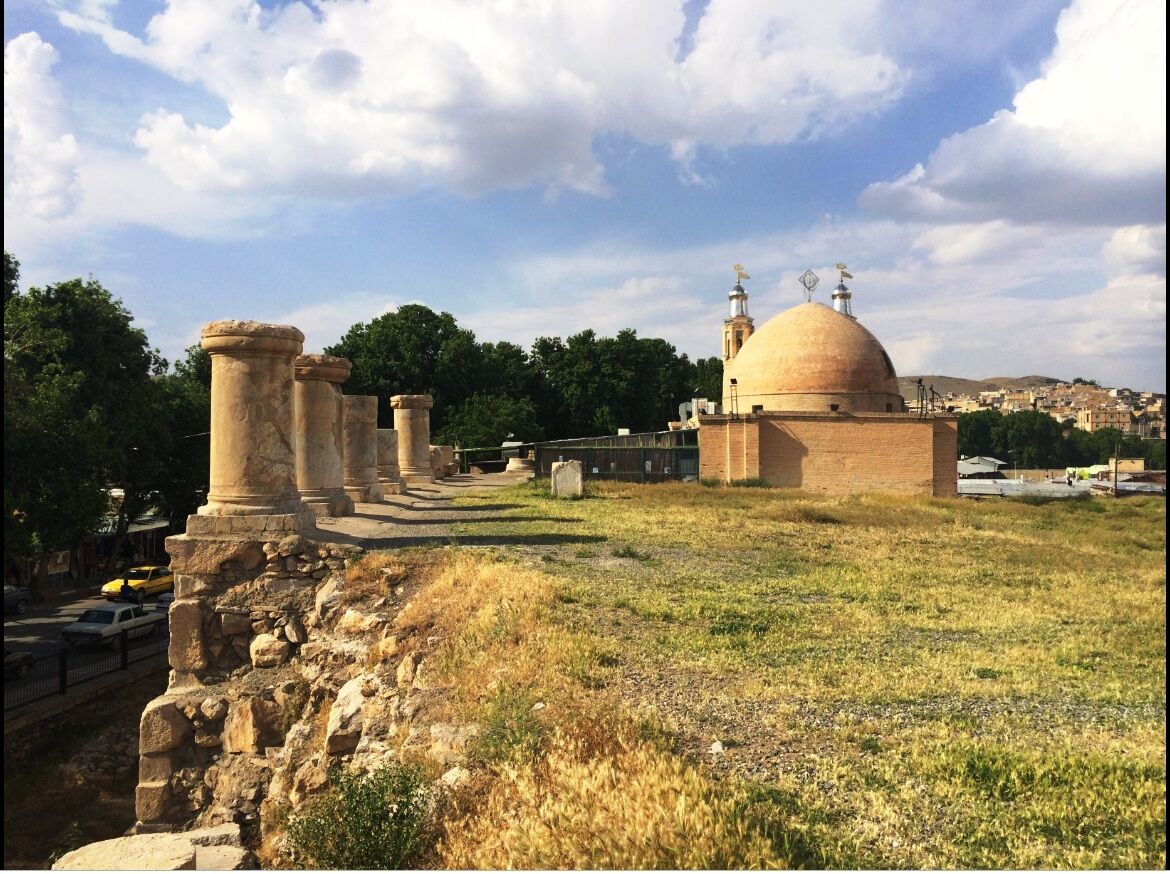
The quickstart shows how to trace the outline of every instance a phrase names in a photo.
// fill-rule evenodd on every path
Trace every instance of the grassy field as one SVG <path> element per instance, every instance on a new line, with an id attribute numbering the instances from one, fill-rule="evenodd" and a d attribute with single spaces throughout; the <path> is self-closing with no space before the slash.
<path id="1" fill-rule="evenodd" d="M 463 564 L 433 585 L 427 623 L 450 626 L 444 669 L 461 687 L 465 710 L 487 726 L 480 750 L 496 774 L 442 845 L 445 864 L 467 867 L 702 867 L 780 865 L 826 868 L 1163 868 L 1165 864 L 1165 502 L 1151 498 L 1034 503 L 864 496 L 824 498 L 771 489 L 594 484 L 584 501 L 553 501 L 539 482 L 458 501 L 500 508 L 494 517 L 460 525 L 455 533 L 508 545 L 487 552 L 459 548 Z"/>

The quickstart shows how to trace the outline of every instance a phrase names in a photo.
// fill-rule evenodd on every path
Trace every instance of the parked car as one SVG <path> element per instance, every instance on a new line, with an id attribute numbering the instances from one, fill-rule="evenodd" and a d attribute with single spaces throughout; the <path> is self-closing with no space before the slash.
<path id="1" fill-rule="evenodd" d="M 175 597 L 174 592 L 172 591 L 159 595 L 155 603 L 155 610 L 164 613 L 168 613 L 170 606 L 174 603 Z"/>
<path id="2" fill-rule="evenodd" d="M 4 587 L 4 613 L 10 612 L 20 615 L 25 613 L 28 607 L 30 596 L 30 591 L 26 588 L 6 584 Z"/>
<path id="3" fill-rule="evenodd" d="M 140 598 L 151 595 L 169 591 L 173 588 L 174 576 L 168 567 L 155 565 L 145 565 L 129 569 L 123 575 L 112 580 L 103 585 L 101 593 L 107 600 L 116 601 L 122 597 L 123 584 L 128 584 Z"/>
<path id="4" fill-rule="evenodd" d="M 69 645 L 81 645 L 113 642 L 124 630 L 132 638 L 154 634 L 166 621 L 166 615 L 155 611 L 146 611 L 142 606 L 111 604 L 88 609 L 82 613 L 78 620 L 64 627 L 60 634 Z"/>
<path id="5" fill-rule="evenodd" d="M 22 679 L 28 675 L 34 658 L 33 654 L 26 652 L 15 652 L 5 648 L 4 653 L 4 679 Z"/>

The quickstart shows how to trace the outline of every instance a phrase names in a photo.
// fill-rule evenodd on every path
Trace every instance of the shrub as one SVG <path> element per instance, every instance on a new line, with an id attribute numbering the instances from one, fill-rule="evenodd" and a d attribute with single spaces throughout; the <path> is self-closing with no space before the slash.
<path id="1" fill-rule="evenodd" d="M 545 729 L 533 709 L 535 701 L 527 689 L 501 685 L 494 690 L 488 704 L 488 711 L 484 727 L 476 746 L 478 757 L 485 762 L 524 761 L 533 759 L 543 746 Z"/>
<path id="2" fill-rule="evenodd" d="M 410 866 L 433 844 L 434 838 L 428 824 L 431 802 L 429 786 L 419 767 L 394 763 L 368 774 L 335 769 L 330 775 L 330 789 L 326 794 L 308 803 L 304 812 L 289 816 L 287 834 L 293 861 L 300 867 L 329 870 L 348 869 L 398 869 Z"/>
<path id="3" fill-rule="evenodd" d="M 771 488 L 771 486 L 766 480 L 761 477 L 748 477 L 750 478 L 737 479 L 730 481 L 729 485 L 736 487 L 765 488 Z"/>

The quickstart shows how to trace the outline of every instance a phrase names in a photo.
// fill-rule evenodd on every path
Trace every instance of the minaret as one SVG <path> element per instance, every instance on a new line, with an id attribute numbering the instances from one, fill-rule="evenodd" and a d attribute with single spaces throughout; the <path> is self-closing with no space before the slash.
<path id="1" fill-rule="evenodd" d="M 734 267 L 738 280 L 728 296 L 730 303 L 730 316 L 724 321 L 723 332 L 723 359 L 725 363 L 735 358 L 742 346 L 754 331 L 753 321 L 748 312 L 747 300 L 748 296 L 741 284 L 741 280 L 750 278 L 741 265 L 737 263 Z"/>
<path id="2" fill-rule="evenodd" d="M 846 267 L 843 263 L 837 263 L 837 268 L 840 272 L 840 280 L 832 295 L 833 305 L 834 310 L 845 315 L 854 318 L 851 307 L 851 293 L 844 281 L 847 278 L 853 278 L 851 273 L 847 272 Z"/>

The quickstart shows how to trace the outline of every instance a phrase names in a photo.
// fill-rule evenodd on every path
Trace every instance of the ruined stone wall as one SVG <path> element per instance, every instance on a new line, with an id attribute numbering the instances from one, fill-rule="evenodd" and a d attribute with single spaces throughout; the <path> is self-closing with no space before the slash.
<path id="1" fill-rule="evenodd" d="M 258 668 L 279 669 L 310 639 L 305 622 L 312 609 L 318 583 L 343 569 L 346 558 L 360 552 L 357 548 L 314 543 L 295 533 L 278 540 L 213 540 L 182 535 L 167 540 L 176 577 L 176 600 L 170 611 L 170 680 L 167 692 L 147 705 L 140 720 L 137 817 L 145 825 L 180 825 L 210 811 L 213 821 L 255 822 L 260 796 L 250 797 L 264 770 L 271 770 L 262 757 L 266 746 L 281 740 L 277 728 L 284 703 L 280 676 L 251 675 Z M 232 774 L 231 785 L 218 785 L 217 774 L 224 769 Z"/>

